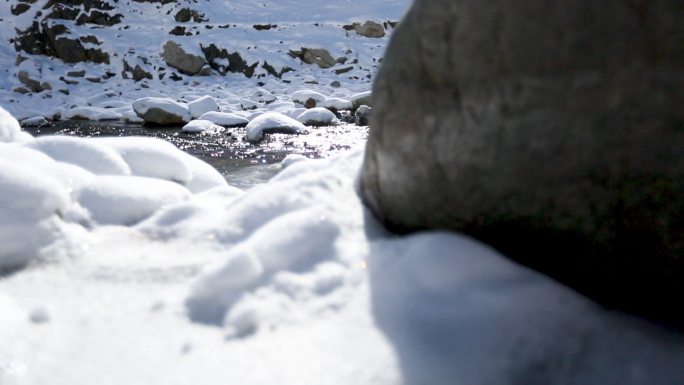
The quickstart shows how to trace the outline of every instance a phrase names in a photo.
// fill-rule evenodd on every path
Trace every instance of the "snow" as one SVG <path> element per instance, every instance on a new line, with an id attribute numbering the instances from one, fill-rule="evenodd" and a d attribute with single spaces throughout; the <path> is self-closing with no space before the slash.
<path id="1" fill-rule="evenodd" d="M 191 179 L 185 183 L 185 187 L 194 193 L 199 193 L 217 187 L 222 187 L 227 186 L 227 183 L 223 176 L 214 168 L 204 161 L 187 154 L 183 153 L 184 160 L 191 171 Z"/>
<path id="2" fill-rule="evenodd" d="M 179 184 L 159 179 L 135 176 L 97 176 L 88 184 L 84 186 L 76 192 L 76 201 L 89 212 L 92 220 L 101 225 L 132 225 L 148 217 L 164 206 L 186 200 L 191 194 L 188 190 Z"/>
<path id="3" fill-rule="evenodd" d="M 245 191 L 229 186 L 223 176 L 211 166 L 161 141 L 138 138 L 81 139 L 57 137 L 32 138 L 0 107 L 0 143 L 0 166 L 0 385 L 75 384 L 317 384 L 565 384 L 680 385 L 684 374 L 684 339 L 680 333 L 600 307 L 554 281 L 510 262 L 487 246 L 458 234 L 433 231 L 402 237 L 387 233 L 362 205 L 357 188 L 362 148 L 321 161 L 288 155 L 273 180 Z M 367 39 L 343 30 L 342 25 L 354 22 L 398 20 L 410 3 L 405 0 L 332 0 L 325 3 L 297 0 L 194 2 L 190 5 L 211 20 L 193 36 L 178 38 L 191 52 L 210 42 L 241 55 L 249 65 L 259 60 L 253 79 L 236 74 L 189 77 L 177 82 L 156 75 L 141 82 L 121 79 L 122 61 L 113 56 L 111 65 L 69 64 L 35 54 L 15 68 L 16 53 L 8 38 L 28 26 L 47 0 L 38 1 L 26 15 L 10 16 L 12 0 L 0 9 L 0 58 L 0 104 L 21 118 L 67 116 L 75 110 L 120 114 L 124 120 L 141 122 L 138 113 L 157 106 L 191 121 L 190 104 L 211 97 L 219 107 L 199 117 L 221 125 L 235 121 L 247 126 L 247 140 L 258 141 L 268 132 L 301 133 L 306 128 L 294 119 L 307 112 L 292 103 L 312 94 L 319 106 L 342 109 L 366 96 L 388 38 Z M 180 3 L 118 2 L 125 22 L 113 28 L 94 28 L 65 21 L 74 35 L 92 34 L 104 43 L 101 48 L 151 72 L 166 66 L 158 57 Z M 324 46 L 334 56 L 356 61 L 353 70 L 341 76 L 289 57 L 287 49 Z M 26 68 L 37 81 L 50 83 L 54 90 L 22 95 L 10 91 L 20 85 L 15 73 Z M 58 78 L 75 69 L 100 78 L 108 70 L 117 75 L 98 84 L 79 79 L 79 85 L 66 85 Z M 266 60 L 276 68 L 294 68 L 280 79 L 267 75 L 261 65 Z M 270 31 L 255 31 L 253 24 L 279 24 Z M 326 86 L 338 80 L 341 87 Z"/>
<path id="4" fill-rule="evenodd" d="M 111 209 L 102 215 L 132 216 L 111 221 L 132 224 L 145 209 L 150 216 L 134 227 L 94 225 L 83 237 L 85 245 L 68 264 L 63 260 L 26 269 L 0 280 L 0 311 L 7 308 L 13 333 L 0 333 L 0 355 L 1 365 L 21 365 L 23 384 L 98 382 L 102 384 L 187 383 L 297 384 L 301 383 L 397 385 L 401 383 L 436 384 L 546 383 L 581 384 L 679 384 L 683 374 L 684 338 L 678 333 L 604 309 L 544 276 L 513 263 L 487 246 L 455 233 L 429 232 L 401 237 L 389 234 L 364 209 L 355 187 L 364 149 L 356 149 L 324 161 L 292 157 L 277 177 L 246 192 L 223 185 L 193 195 L 185 191 L 154 210 L 146 204 L 181 186 L 168 181 L 132 176 L 99 176 L 75 196 L 85 208 Z M 34 175 L 12 185 L 22 187 L 48 180 Z M 59 191 L 61 185 L 55 181 L 38 192 Z M 83 193 L 90 189 L 97 198 L 89 204 Z M 0 232 L 20 239 L 12 226 Z M 54 231 L 50 243 L 69 237 Z M 22 230 L 33 234 L 36 224 Z M 116 189 L 117 198 L 104 197 Z M 30 204 L 20 210 L 35 210 Z"/>
<path id="5" fill-rule="evenodd" d="M 298 121 L 278 112 L 266 112 L 252 119 L 246 127 L 246 140 L 252 142 L 258 142 L 263 139 L 264 134 L 271 133 L 281 133 L 298 134 L 306 132 L 306 127 Z"/>
<path id="6" fill-rule="evenodd" d="M 182 132 L 191 133 L 200 133 L 204 132 L 213 133 L 219 133 L 224 131 L 224 127 L 213 123 L 211 120 L 199 119 L 195 119 L 186 124 L 182 129 Z"/>
<path id="7" fill-rule="evenodd" d="M 204 114 L 211 111 L 218 112 L 220 109 L 217 103 L 213 97 L 205 95 L 193 101 L 188 103 L 188 108 L 191 114 L 194 119 L 198 119 Z"/>
<path id="8" fill-rule="evenodd" d="M 69 110 L 64 113 L 63 116 L 64 119 L 71 119 L 84 120 L 95 121 L 118 120 L 122 119 L 122 115 L 112 110 L 98 107 L 77 107 Z"/>
<path id="9" fill-rule="evenodd" d="M 338 120 L 334 113 L 326 108 L 322 107 L 314 107 L 303 112 L 297 116 L 297 120 L 302 123 L 308 126 L 315 126 L 336 125 L 338 122 Z"/>
<path id="10" fill-rule="evenodd" d="M 147 137 L 101 137 L 88 140 L 115 150 L 124 160 L 130 168 L 132 175 L 158 178 L 185 184 L 193 178 L 192 171 L 186 159 L 186 154 L 171 143 L 160 139 Z"/>
<path id="11" fill-rule="evenodd" d="M 112 149 L 93 141 L 88 141 L 73 137 L 61 136 L 44 136 L 25 144 L 29 147 L 41 151 L 56 160 L 73 164 L 91 172 L 97 174 L 122 175 L 131 175 L 130 167 L 118 153 Z"/>
<path id="12" fill-rule="evenodd" d="M 250 122 L 244 117 L 233 113 L 223 112 L 217 112 L 213 111 L 202 114 L 198 119 L 211 121 L 215 124 L 228 128 L 235 127 L 242 127 L 246 126 Z"/>
<path id="13" fill-rule="evenodd" d="M 21 130 L 20 126 L 16 119 L 0 106 L 0 142 L 8 142 L 13 141 L 15 137 Z"/>

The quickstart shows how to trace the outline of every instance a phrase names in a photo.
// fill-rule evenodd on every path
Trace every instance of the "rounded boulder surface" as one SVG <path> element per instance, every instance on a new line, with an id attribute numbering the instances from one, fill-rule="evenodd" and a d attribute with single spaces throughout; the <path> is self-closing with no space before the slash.
<path id="1" fill-rule="evenodd" d="M 677 16 L 684 12 L 684 4 L 675 0 L 644 2 L 569 0 L 550 3 L 539 0 L 517 3 L 498 0 L 483 3 L 458 0 L 416 0 L 392 38 L 374 86 L 371 128 L 362 174 L 363 196 L 368 205 L 389 228 L 399 232 L 427 229 L 449 229 L 464 232 L 492 245 L 511 258 L 554 277 L 606 305 L 683 327 L 684 319 L 677 308 L 684 290 L 684 61 L 684 31 Z"/>

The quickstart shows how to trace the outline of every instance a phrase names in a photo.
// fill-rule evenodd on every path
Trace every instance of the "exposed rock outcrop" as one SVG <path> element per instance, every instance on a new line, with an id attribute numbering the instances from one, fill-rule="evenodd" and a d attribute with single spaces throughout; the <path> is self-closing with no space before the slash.
<path id="1" fill-rule="evenodd" d="M 334 58 L 332 56 L 329 51 L 323 48 L 307 48 L 303 47 L 299 50 L 293 50 L 289 51 L 289 55 L 293 58 L 299 58 L 303 62 L 309 64 L 314 64 L 321 68 L 326 69 L 338 64 L 338 61 Z"/>
<path id="2" fill-rule="evenodd" d="M 684 10 L 679 0 L 641 2 L 576 0 L 512 2 L 501 0 L 482 2 L 443 0 L 417 0 L 394 34 L 374 86 L 373 114 L 362 179 L 364 199 L 389 228 L 401 232 L 429 229 L 454 229 L 475 236 L 521 262 L 557 278 L 605 304 L 684 326 L 684 318 L 677 308 L 684 291 L 684 111 L 681 101 L 684 89 L 684 30 L 678 17 Z"/>
<path id="3" fill-rule="evenodd" d="M 165 60 L 166 64 L 178 70 L 182 73 L 189 75 L 198 75 L 207 62 L 203 57 L 186 52 L 180 45 L 173 41 L 168 41 L 164 44 L 163 49 L 162 58 Z"/>
<path id="4" fill-rule="evenodd" d="M 214 43 L 207 46 L 200 46 L 210 67 L 223 75 L 227 74 L 228 72 L 235 73 L 241 73 L 250 78 L 252 77 L 259 63 L 257 62 L 250 64 L 247 63 L 238 52 L 228 52 L 226 49 L 218 47 Z"/>

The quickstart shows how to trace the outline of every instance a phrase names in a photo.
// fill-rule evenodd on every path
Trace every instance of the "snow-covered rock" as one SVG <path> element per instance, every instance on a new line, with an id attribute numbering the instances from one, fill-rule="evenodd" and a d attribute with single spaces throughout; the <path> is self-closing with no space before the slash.
<path id="1" fill-rule="evenodd" d="M 216 112 L 220 111 L 220 107 L 218 105 L 216 101 L 213 97 L 205 95 L 194 100 L 188 103 L 188 107 L 191 114 L 194 119 L 198 119 L 204 114 L 210 112 Z"/>
<path id="2" fill-rule="evenodd" d="M 310 109 L 309 109 L 298 115 L 297 120 L 302 123 L 308 126 L 323 126 L 336 125 L 338 122 L 338 120 L 334 113 L 326 108 L 322 107 L 315 107 Z"/>
<path id="3" fill-rule="evenodd" d="M 175 125 L 186 124 L 192 119 L 192 115 L 186 105 L 179 103 L 167 98 L 148 97 L 136 100 L 133 104 L 133 108 L 136 114 L 148 124 L 163 125 Z"/>
<path id="4" fill-rule="evenodd" d="M 352 109 L 353 105 L 351 101 L 347 99 L 336 97 L 329 97 L 322 102 L 321 106 L 326 108 L 338 110 L 348 110 Z"/>
<path id="5" fill-rule="evenodd" d="M 164 206 L 186 200 L 192 195 L 186 188 L 176 183 L 159 179 L 135 176 L 98 176 L 89 183 L 76 192 L 76 201 L 89 212 L 92 220 L 101 225 L 132 225 L 148 217 Z"/>
<path id="6" fill-rule="evenodd" d="M 108 175 L 131 175 L 131 169 L 119 153 L 108 147 L 93 141 L 84 140 L 80 138 L 64 136 L 42 136 L 24 145 L 40 151 L 56 160 L 76 165 L 95 174 Z"/>
<path id="7" fill-rule="evenodd" d="M 192 171 L 186 160 L 186 154 L 171 143 L 160 139 L 148 137 L 100 137 L 86 139 L 115 150 L 124 160 L 130 168 L 132 175 L 157 178 L 185 184 L 193 178 Z"/>
<path id="8" fill-rule="evenodd" d="M 328 98 L 320 92 L 313 90 L 300 90 L 295 92 L 291 96 L 292 102 L 298 103 L 308 108 L 315 107 L 323 102 Z"/>
<path id="9" fill-rule="evenodd" d="M 26 127 L 42 127 L 46 126 L 50 124 L 50 122 L 42 116 L 36 116 L 24 119 L 19 123 L 23 126 Z"/>
<path id="10" fill-rule="evenodd" d="M 237 127 L 242 127 L 246 126 L 250 121 L 244 117 L 233 113 L 212 111 L 203 114 L 198 118 L 202 120 L 207 120 L 212 122 L 217 125 L 228 128 Z"/>
<path id="11" fill-rule="evenodd" d="M 351 96 L 350 100 L 354 109 L 358 108 L 362 105 L 372 106 L 372 95 L 371 91 L 364 91 L 366 92 L 357 93 Z"/>
<path id="12" fill-rule="evenodd" d="M 188 133 L 192 133 L 213 132 L 217 133 L 225 130 L 224 127 L 213 123 L 212 121 L 203 119 L 196 119 L 191 121 L 182 127 L 182 131 Z"/>
<path id="13" fill-rule="evenodd" d="M 263 139 L 264 134 L 271 133 L 276 133 L 299 134 L 306 132 L 306 127 L 298 121 L 280 113 L 276 112 L 266 112 L 251 120 L 246 127 L 246 140 L 250 142 L 258 142 Z"/>
<path id="14" fill-rule="evenodd" d="M 98 107 L 85 107 L 79 107 L 73 108 L 65 112 L 62 117 L 65 119 L 85 120 L 94 121 L 98 121 L 117 120 L 122 119 L 122 115 L 112 110 Z"/>

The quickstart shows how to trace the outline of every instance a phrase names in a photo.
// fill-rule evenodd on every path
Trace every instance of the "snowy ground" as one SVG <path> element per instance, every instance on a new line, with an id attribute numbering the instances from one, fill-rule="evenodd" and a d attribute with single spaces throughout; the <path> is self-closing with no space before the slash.
<path id="1" fill-rule="evenodd" d="M 3 114 L 0 129 L 4 143 L 0 154 L 24 153 L 20 160 L 6 156 L 0 169 L 0 236 L 4 239 L 0 262 L 6 272 L 0 280 L 0 384 L 148 384 L 152 383 L 321 384 L 681 384 L 684 372 L 684 340 L 680 334 L 603 309 L 542 275 L 516 265 L 485 246 L 455 233 L 428 232 L 402 238 L 389 234 L 366 212 L 357 193 L 356 182 L 363 151 L 359 148 L 327 159 L 285 158 L 282 171 L 269 182 L 246 191 L 223 185 L 207 170 L 158 141 L 75 139 L 66 145 L 55 138 L 34 139 L 18 131 L 17 122 Z M 148 195 L 134 179 L 142 176 L 99 176 L 105 166 L 148 176 L 150 182 L 171 183 L 188 192 L 175 196 Z M 117 193 L 96 187 L 117 177 Z M 75 146 L 92 150 L 74 158 L 67 150 Z M 171 162 L 186 162 L 187 169 L 166 166 Z M 165 200 L 162 209 L 153 209 L 160 199 Z M 84 190 L 96 199 L 84 201 Z M 192 182 L 201 175 L 201 186 Z"/>
<path id="2" fill-rule="evenodd" d="M 356 184 L 364 149 L 358 148 L 317 161 L 298 156 L 285 157 L 272 180 L 244 191 L 229 185 L 213 168 L 163 142 L 148 138 L 104 139 L 34 138 L 21 130 L 15 119 L 0 111 L 0 385 L 89 384 L 369 384 L 390 385 L 567 384 L 681 384 L 684 377 L 684 339 L 681 334 L 602 308 L 545 277 L 514 264 L 485 245 L 454 233 L 428 232 L 399 238 L 386 232 L 361 205 Z M 223 112 L 240 112 L 253 101 L 259 113 L 273 108 L 268 95 L 288 104 L 303 90 L 349 101 L 352 94 L 370 89 L 370 80 L 361 75 L 373 72 L 387 38 L 372 41 L 345 33 L 340 24 L 377 18 L 397 20 L 408 5 L 406 1 L 242 1 L 222 1 L 222 12 L 211 12 L 218 2 L 200 1 L 194 4 L 209 15 L 210 23 L 237 25 L 187 38 L 189 44 L 204 39 L 221 39 L 238 48 L 270 55 L 298 68 L 287 84 L 271 78 L 247 79 L 238 75 L 190 79 L 185 82 L 148 81 L 149 89 L 131 81 L 63 85 L 71 95 L 55 92 L 21 96 L 9 90 L 16 85 L 13 49 L 4 38 L 30 22 L 32 16 L 8 17 L 8 2 L 0 3 L 0 86 L 0 104 L 20 118 L 61 114 L 90 105 L 128 114 L 138 98 L 164 96 L 186 103 L 210 94 Z M 108 50 L 156 58 L 172 24 L 159 17 L 175 5 L 127 3 L 134 10 L 122 35 L 101 35 L 112 31 L 93 29 Z M 281 51 L 291 45 L 324 43 L 337 54 L 351 49 L 362 64 L 346 77 L 284 60 Z M 107 69 L 95 64 L 66 65 L 44 57 L 31 58 L 45 81 L 70 70 L 82 69 L 96 75 Z M 278 23 L 280 30 L 255 31 L 253 23 Z M 343 84 L 338 88 L 328 85 L 337 79 Z"/>

